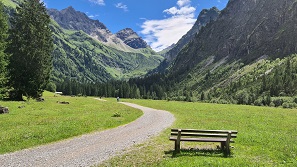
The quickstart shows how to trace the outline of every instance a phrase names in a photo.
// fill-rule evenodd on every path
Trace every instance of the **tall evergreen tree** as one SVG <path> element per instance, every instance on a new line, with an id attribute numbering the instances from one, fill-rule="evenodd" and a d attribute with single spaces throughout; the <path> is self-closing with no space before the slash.
<path id="1" fill-rule="evenodd" d="M 8 29 L 7 18 L 4 11 L 4 6 L 0 1 L 0 99 L 2 99 L 6 91 L 7 91 L 6 86 L 8 80 L 7 75 L 8 53 L 7 55 L 5 52 L 5 51 L 7 47 Z"/>
<path id="2" fill-rule="evenodd" d="M 22 95 L 25 95 L 29 98 L 36 98 L 40 96 L 49 80 L 50 75 L 52 68 L 52 59 L 53 43 L 51 30 L 49 29 L 50 18 L 43 3 L 38 0 L 24 0 L 17 9 L 11 21 L 11 25 L 10 36 L 11 44 L 8 49 L 11 54 L 9 67 L 10 77 L 10 82 L 15 91 L 15 96 L 13 97 L 17 100 L 22 100 Z"/>

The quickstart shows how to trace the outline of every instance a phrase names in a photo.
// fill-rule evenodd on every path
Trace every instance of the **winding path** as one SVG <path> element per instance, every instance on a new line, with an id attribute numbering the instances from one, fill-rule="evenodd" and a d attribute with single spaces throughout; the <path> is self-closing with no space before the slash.
<path id="1" fill-rule="evenodd" d="M 53 166 L 65 166 L 69 167 L 74 166 L 90 166 L 102 163 L 101 162 L 119 154 L 128 148 L 135 144 L 138 144 L 143 142 L 149 138 L 158 134 L 165 129 L 171 126 L 175 119 L 173 115 L 166 111 L 158 110 L 140 106 L 135 104 L 121 102 L 123 104 L 142 110 L 144 114 L 135 121 L 129 124 L 105 131 L 88 134 L 55 143 L 19 151 L 12 153 L 0 155 L 0 166 L 3 167 L 19 166 L 23 167 L 28 166 L 44 166 L 48 167 Z"/>

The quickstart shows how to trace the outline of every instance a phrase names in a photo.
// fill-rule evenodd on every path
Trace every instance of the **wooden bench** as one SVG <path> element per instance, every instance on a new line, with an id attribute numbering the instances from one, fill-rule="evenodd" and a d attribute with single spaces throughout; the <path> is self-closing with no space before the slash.
<path id="1" fill-rule="evenodd" d="M 217 142 L 221 143 L 221 148 L 226 154 L 230 155 L 230 143 L 234 143 L 234 139 L 233 141 L 232 138 L 236 138 L 238 132 L 233 130 L 206 130 L 188 129 L 171 129 L 171 136 L 168 140 L 175 141 L 175 153 L 180 153 L 180 142 L 182 141 L 195 142 Z"/>

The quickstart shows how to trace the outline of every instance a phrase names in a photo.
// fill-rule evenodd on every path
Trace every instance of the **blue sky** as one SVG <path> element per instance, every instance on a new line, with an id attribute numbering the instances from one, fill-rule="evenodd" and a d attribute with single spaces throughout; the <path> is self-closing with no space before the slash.
<path id="1" fill-rule="evenodd" d="M 61 10 L 70 6 L 74 7 L 77 10 L 86 13 L 91 18 L 104 23 L 111 32 L 115 33 L 125 28 L 131 28 L 147 42 L 154 50 L 159 51 L 178 41 L 193 25 L 202 9 L 208 9 L 214 6 L 220 9 L 224 9 L 228 1 L 229 0 L 43 0 L 48 8 L 53 8 Z"/>

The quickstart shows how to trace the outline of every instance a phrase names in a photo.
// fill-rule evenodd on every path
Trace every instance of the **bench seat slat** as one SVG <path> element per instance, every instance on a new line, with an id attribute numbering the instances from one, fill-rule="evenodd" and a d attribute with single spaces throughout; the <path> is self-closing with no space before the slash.
<path id="1" fill-rule="evenodd" d="M 195 142 L 226 142 L 227 139 L 225 138 L 181 138 L 180 141 L 187 141 L 192 142 L 190 141 Z M 178 139 L 176 137 L 170 137 L 170 139 L 168 140 L 175 141 Z M 234 143 L 234 141 L 232 140 L 229 141 L 232 143 Z"/>
<path id="2" fill-rule="evenodd" d="M 213 133 L 229 133 L 227 132 L 231 131 L 232 134 L 237 134 L 238 132 L 233 130 L 205 130 L 189 129 L 181 129 L 182 132 L 187 132 L 202 133 L 208 133 L 206 132 Z M 171 132 L 176 132 L 179 130 L 177 129 L 171 129 Z"/>
<path id="3" fill-rule="evenodd" d="M 227 134 L 218 134 L 202 133 L 188 133 L 184 132 L 186 133 L 181 133 L 181 136 L 187 136 L 191 137 L 189 136 L 202 137 L 226 137 L 229 135 Z M 172 137 L 173 136 L 177 136 L 179 134 L 176 132 L 171 132 Z M 231 138 L 235 138 L 238 136 L 235 134 L 231 134 Z"/>

